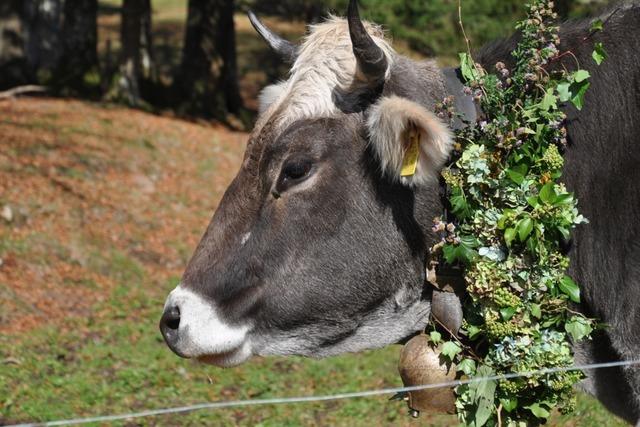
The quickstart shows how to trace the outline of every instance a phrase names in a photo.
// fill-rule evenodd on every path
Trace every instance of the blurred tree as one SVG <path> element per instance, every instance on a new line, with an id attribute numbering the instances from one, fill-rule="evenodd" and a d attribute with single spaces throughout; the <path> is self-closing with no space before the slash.
<path id="1" fill-rule="evenodd" d="M 315 23 L 321 20 L 323 16 L 326 16 L 328 10 L 333 9 L 336 4 L 336 0 L 246 0 L 242 5 L 249 7 L 256 13 L 283 17 L 287 19 L 301 19 L 308 23 Z M 343 10 L 340 15 L 345 13 Z"/>
<path id="2" fill-rule="evenodd" d="M 121 51 L 119 72 L 114 79 L 114 84 L 108 97 L 125 100 L 130 105 L 137 106 L 142 104 L 140 87 L 143 79 L 154 79 L 151 27 L 151 0 L 123 0 L 121 12 Z"/>
<path id="3" fill-rule="evenodd" d="M 97 0 L 65 0 L 63 11 L 64 18 L 61 32 L 62 50 L 59 63 L 54 72 L 52 83 L 53 88 L 60 92 L 65 93 L 92 95 L 98 95 L 100 88 L 100 77 L 97 50 L 97 15 L 98 5 Z"/>
<path id="4" fill-rule="evenodd" d="M 32 78 L 30 74 L 25 52 L 25 34 L 23 22 L 23 17 L 24 9 L 22 0 L 9 0 L 0 2 L 0 90 L 29 82 Z"/>
<path id="5" fill-rule="evenodd" d="M 234 11 L 234 0 L 189 0 L 187 24 L 181 65 L 176 81 L 177 90 L 188 100 L 183 109 L 187 112 L 225 118 L 228 113 L 237 114 L 241 112 L 242 106 L 237 74 L 236 41 L 233 17 Z"/>
<path id="6" fill-rule="evenodd" d="M 62 35 L 63 19 L 63 6 L 64 0 L 24 0 L 23 5 L 23 23 L 25 31 L 25 50 L 30 69 L 35 73 L 38 81 L 45 84 L 49 84 L 54 71 L 59 65 L 63 49 Z"/>

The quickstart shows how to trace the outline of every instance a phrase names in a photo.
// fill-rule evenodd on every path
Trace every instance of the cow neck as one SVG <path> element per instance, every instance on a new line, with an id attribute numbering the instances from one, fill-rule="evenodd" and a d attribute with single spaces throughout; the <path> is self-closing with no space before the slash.
<path id="1" fill-rule="evenodd" d="M 481 114 L 479 108 L 472 95 L 465 93 L 465 85 L 460 68 L 445 68 L 441 70 L 443 75 L 443 80 L 447 96 L 453 96 L 454 107 L 456 114 L 451 125 L 452 129 L 457 131 L 476 123 Z"/>

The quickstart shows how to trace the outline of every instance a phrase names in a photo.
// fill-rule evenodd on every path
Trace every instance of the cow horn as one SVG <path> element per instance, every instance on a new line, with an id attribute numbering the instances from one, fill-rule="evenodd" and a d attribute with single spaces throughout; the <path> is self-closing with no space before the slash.
<path id="1" fill-rule="evenodd" d="M 360 17 L 357 2 L 357 0 L 350 0 L 348 8 L 348 18 L 349 30 L 354 53 L 360 70 L 370 81 L 375 82 L 383 81 L 388 67 L 388 62 L 384 52 L 374 41 L 368 33 Z"/>
<path id="2" fill-rule="evenodd" d="M 284 60 L 290 63 L 294 63 L 298 55 L 298 46 L 277 35 L 264 25 L 258 17 L 251 11 L 249 11 L 248 16 L 251 23 L 255 29 L 273 50 Z"/>

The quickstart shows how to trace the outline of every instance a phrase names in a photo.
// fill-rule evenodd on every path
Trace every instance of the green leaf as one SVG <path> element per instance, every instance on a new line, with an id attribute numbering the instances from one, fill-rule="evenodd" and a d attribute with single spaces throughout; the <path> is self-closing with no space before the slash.
<path id="1" fill-rule="evenodd" d="M 464 193 L 462 189 L 458 188 L 454 188 L 451 195 L 450 200 L 452 211 L 459 219 L 464 219 L 470 216 L 470 209 L 466 198 Z"/>
<path id="2" fill-rule="evenodd" d="M 539 193 L 539 197 L 542 202 L 550 204 L 551 202 L 552 204 L 556 197 L 556 194 L 554 188 L 554 184 L 553 182 L 549 182 L 543 186 Z"/>
<path id="3" fill-rule="evenodd" d="M 573 73 L 570 77 L 570 81 L 566 81 L 559 83 L 556 87 L 560 101 L 565 102 L 570 100 L 576 107 L 579 111 L 582 109 L 584 102 L 584 96 L 591 84 L 587 81 L 590 77 L 589 72 L 581 69 Z"/>
<path id="4" fill-rule="evenodd" d="M 538 197 L 532 196 L 528 197 L 527 198 L 527 202 L 530 206 L 534 208 L 539 204 L 538 201 Z"/>
<path id="5" fill-rule="evenodd" d="M 557 98 L 554 94 L 553 89 L 550 89 L 546 91 L 542 101 L 541 100 L 540 108 L 544 111 L 548 111 L 552 108 L 557 110 Z"/>
<path id="6" fill-rule="evenodd" d="M 511 398 L 503 398 L 499 399 L 500 403 L 501 403 L 503 408 L 508 412 L 512 412 L 518 406 L 518 402 L 517 398 L 513 397 Z"/>
<path id="7" fill-rule="evenodd" d="M 476 371 L 476 362 L 472 359 L 464 359 L 458 364 L 457 369 L 457 370 L 462 372 L 466 375 L 469 376 L 473 375 Z"/>
<path id="8" fill-rule="evenodd" d="M 560 226 L 556 228 L 561 234 L 564 240 L 567 241 L 570 239 L 570 231 L 564 227 Z"/>
<path id="9" fill-rule="evenodd" d="M 470 325 L 467 327 L 467 331 L 469 338 L 469 339 L 474 340 L 482 331 L 483 330 L 479 327 L 474 325 Z"/>
<path id="10" fill-rule="evenodd" d="M 594 51 L 592 53 L 592 57 L 596 63 L 597 65 L 601 65 L 603 61 L 607 58 L 607 55 L 602 43 L 598 42 L 599 43 L 596 43 L 594 47 Z"/>
<path id="11" fill-rule="evenodd" d="M 540 404 L 536 403 L 533 404 L 528 406 L 525 406 L 525 408 L 530 410 L 532 414 L 538 418 L 545 419 L 547 419 L 550 415 L 549 411 L 541 406 Z"/>
<path id="12" fill-rule="evenodd" d="M 574 341 L 578 341 L 589 336 L 593 330 L 591 325 L 588 320 L 582 317 L 578 316 L 573 316 L 565 325 L 565 329 L 567 333 L 571 336 Z"/>
<path id="13" fill-rule="evenodd" d="M 516 229 L 514 228 L 507 228 L 504 233 L 504 238 L 507 245 L 507 246 L 511 246 L 511 244 L 515 238 L 516 234 Z"/>
<path id="14" fill-rule="evenodd" d="M 591 25 L 590 30 L 592 32 L 602 31 L 603 29 L 603 22 L 601 19 L 597 19 L 593 21 Z"/>
<path id="15" fill-rule="evenodd" d="M 580 291 L 578 286 L 570 277 L 565 275 L 558 283 L 559 289 L 565 294 L 569 296 L 570 300 L 576 303 L 580 303 Z"/>
<path id="16" fill-rule="evenodd" d="M 479 74 L 475 67 L 475 64 L 471 56 L 467 53 L 459 53 L 460 63 L 460 70 L 465 80 L 468 82 L 476 80 L 479 78 Z"/>
<path id="17" fill-rule="evenodd" d="M 445 357 L 449 359 L 450 361 L 454 361 L 453 360 L 457 354 L 459 354 L 462 350 L 458 344 L 452 341 L 447 341 L 442 345 L 441 354 Z"/>
<path id="18" fill-rule="evenodd" d="M 434 344 L 438 344 L 441 340 L 441 333 L 437 331 L 434 331 L 430 332 L 430 339 Z"/>
<path id="19" fill-rule="evenodd" d="M 506 307 L 508 308 L 504 308 L 500 309 L 500 314 L 503 320 L 505 321 L 509 321 L 514 315 L 516 311 L 516 309 L 512 307 Z"/>
<path id="20" fill-rule="evenodd" d="M 531 304 L 530 307 L 530 311 L 532 315 L 533 316 L 538 319 L 539 319 L 542 317 L 541 308 L 540 304 Z"/>
<path id="21" fill-rule="evenodd" d="M 556 88 L 558 92 L 560 101 L 564 102 L 568 101 L 571 97 L 570 87 L 571 83 L 569 82 L 563 82 L 559 84 L 558 84 Z"/>
<path id="22" fill-rule="evenodd" d="M 575 72 L 574 72 L 573 76 L 574 82 L 579 83 L 584 81 L 590 78 L 590 74 L 587 70 L 581 69 L 580 69 Z"/>
<path id="23" fill-rule="evenodd" d="M 447 264 L 454 264 L 458 259 L 458 248 L 456 245 L 450 244 L 446 244 L 443 248 L 443 256 Z"/>
<path id="24" fill-rule="evenodd" d="M 554 204 L 559 205 L 568 205 L 573 203 L 574 199 L 573 194 L 569 193 L 565 193 L 557 196 L 554 202 Z"/>
<path id="25" fill-rule="evenodd" d="M 518 232 L 518 236 L 521 242 L 524 242 L 528 236 L 529 236 L 533 229 L 533 222 L 531 218 L 530 217 L 526 217 L 524 218 L 518 222 L 517 228 Z"/>
<path id="26" fill-rule="evenodd" d="M 589 82 L 585 81 L 579 84 L 575 83 L 571 85 L 572 89 L 572 96 L 571 101 L 578 110 L 581 110 L 584 104 L 584 96 L 586 92 L 590 86 Z M 575 90 L 574 88 L 575 85 Z"/>
<path id="27" fill-rule="evenodd" d="M 524 175 L 517 171 L 512 169 L 508 169 L 506 172 L 510 179 L 514 182 L 519 185 L 524 181 Z"/>
<path id="28" fill-rule="evenodd" d="M 476 410 L 474 416 L 474 427 L 481 427 L 487 423 L 494 411 L 494 404 L 496 385 L 496 381 L 483 381 L 469 384 L 469 388 L 471 397 L 476 406 Z M 476 374 L 476 378 L 489 377 L 494 374 L 491 368 L 485 365 L 478 367 Z"/>

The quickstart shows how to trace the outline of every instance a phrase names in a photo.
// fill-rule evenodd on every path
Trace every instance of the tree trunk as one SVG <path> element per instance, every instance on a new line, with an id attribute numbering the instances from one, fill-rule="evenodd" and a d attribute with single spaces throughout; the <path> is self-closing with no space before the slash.
<path id="1" fill-rule="evenodd" d="M 151 0 L 124 0 L 122 5 L 120 38 L 122 47 L 119 62 L 119 73 L 108 97 L 110 98 L 123 99 L 132 106 L 138 106 L 142 104 L 143 93 L 142 89 L 143 83 L 155 80 L 155 76 L 152 52 L 151 23 Z"/>
<path id="2" fill-rule="evenodd" d="M 55 73 L 54 84 L 58 90 L 65 92 L 69 91 L 73 93 L 90 94 L 96 94 L 99 89 L 100 78 L 97 51 L 97 0 L 64 0 L 64 19 L 61 38 L 63 46 L 63 50 L 59 65 Z"/>
<path id="3" fill-rule="evenodd" d="M 6 89 L 18 85 L 28 83 L 33 77 L 30 73 L 26 58 L 25 45 L 25 31 L 23 23 L 23 16 L 24 8 L 21 0 L 11 0 L 0 3 L 0 89 Z"/>
<path id="4" fill-rule="evenodd" d="M 185 105 L 188 113 L 209 116 L 225 117 L 227 113 L 239 113 L 242 107 L 237 76 L 235 29 L 233 20 L 234 0 L 188 0 L 188 17 L 181 66 L 176 82 L 176 86 L 181 96 L 187 100 Z"/>
<path id="5" fill-rule="evenodd" d="M 138 105 L 140 102 L 140 93 L 139 86 L 142 67 L 141 54 L 141 40 L 142 18 L 146 1 L 140 0 L 124 0 L 121 13 L 121 43 L 120 76 L 118 80 L 116 90 L 118 93 L 119 97 L 124 97 L 130 105 Z"/>
<path id="6" fill-rule="evenodd" d="M 30 67 L 37 76 L 40 83 L 49 84 L 53 73 L 59 65 L 62 58 L 64 48 L 62 39 L 63 17 L 63 6 L 64 0 L 25 0 L 23 8 L 24 24 L 26 32 L 26 41 L 25 48 L 27 60 Z"/>
<path id="7" fill-rule="evenodd" d="M 152 25 L 152 13 L 151 0 L 142 0 L 144 4 L 144 8 L 141 20 L 140 47 L 141 51 L 142 73 L 144 79 L 154 81 L 156 80 L 156 73 L 153 52 Z"/>
<path id="8" fill-rule="evenodd" d="M 242 107 L 242 100 L 239 89 L 237 63 L 236 40 L 234 21 L 234 0 L 228 0 L 226 1 L 221 1 L 221 7 L 218 25 L 216 29 L 216 47 L 222 59 L 222 66 L 219 79 L 218 90 L 224 91 L 226 108 L 228 112 L 235 114 L 239 113 Z"/>

